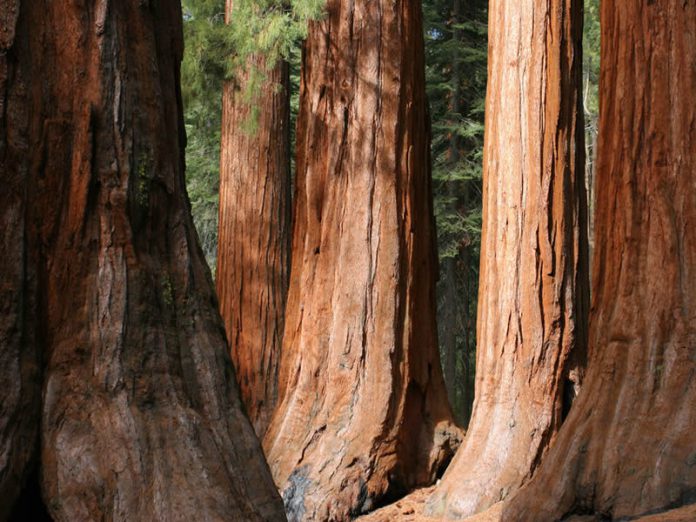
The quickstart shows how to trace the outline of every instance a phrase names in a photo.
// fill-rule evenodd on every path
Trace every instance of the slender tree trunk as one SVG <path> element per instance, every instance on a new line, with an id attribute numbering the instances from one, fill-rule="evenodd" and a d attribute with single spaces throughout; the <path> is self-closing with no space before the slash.
<path id="1" fill-rule="evenodd" d="M 445 379 L 451 404 L 456 405 L 456 370 L 459 303 L 456 268 L 456 258 L 450 257 L 444 261 L 445 286 L 444 291 L 445 324 L 443 330 L 443 342 L 446 356 L 445 367 Z M 452 76 L 450 82 L 452 88 L 450 106 L 454 119 L 451 123 L 455 125 L 459 123 L 461 108 L 461 62 L 454 58 L 452 65 Z M 460 151 L 461 143 L 457 131 L 451 130 L 450 135 L 448 155 L 452 170 L 456 170 L 460 159 Z M 453 26 L 452 39 L 455 45 L 460 42 L 460 32 L 457 28 L 461 14 L 461 0 L 453 0 L 451 22 Z M 459 202 L 457 196 L 457 179 L 453 177 L 447 184 L 447 195 L 452 207 L 449 212 L 455 212 Z"/>
<path id="2" fill-rule="evenodd" d="M 427 513 L 460 517 L 473 514 L 506 497 L 531 477 L 562 423 L 568 404 L 563 398 L 579 384 L 586 341 L 587 285 L 587 241 L 581 85 L 582 1 L 558 0 L 553 2 L 492 0 L 489 6 L 489 81 L 486 114 L 483 217 L 475 404 L 466 440 L 427 504 Z"/>
<path id="3" fill-rule="evenodd" d="M 29 201 L 36 216 L 32 232 L 41 248 L 38 269 L 42 304 L 40 321 L 45 329 L 45 367 L 41 437 L 42 490 L 51 516 L 57 521 L 92 520 L 282 520 L 282 506 L 251 425 L 242 410 L 209 272 L 194 233 L 184 186 L 183 165 L 184 134 L 178 69 L 182 54 L 181 13 L 178 1 L 40 2 L 25 0 L 8 3 L 20 16 L 7 55 L 27 73 L 7 76 L 6 91 L 25 95 L 9 99 L 7 110 L 27 132 Z"/>
<path id="4" fill-rule="evenodd" d="M 429 165 L 428 122 L 424 83 L 423 43 L 420 3 L 414 0 L 372 1 L 328 0 L 326 20 L 312 24 L 305 44 L 297 141 L 297 182 L 291 277 L 280 371 L 280 401 L 264 441 L 273 475 L 282 492 L 290 520 L 345 520 L 417 485 L 431 482 L 450 458 L 458 442 L 459 432 L 453 424 L 438 356 L 434 292 L 436 259 Z"/>
<path id="5" fill-rule="evenodd" d="M 597 171 L 596 234 L 593 267 L 593 300 L 590 335 L 590 362 L 584 390 L 536 478 L 512 501 L 504 520 L 556 520 L 573 513 L 596 514 L 613 519 L 627 519 L 696 501 L 696 268 L 696 187 L 693 180 L 696 167 L 696 113 L 692 93 L 696 91 L 696 4 L 674 0 L 650 3 L 631 0 L 624 2 L 601 2 L 602 59 L 600 87 L 601 107 Z"/>
<path id="6" fill-rule="evenodd" d="M 464 282 L 463 317 L 464 350 L 462 356 L 463 361 L 462 368 L 462 375 L 460 380 L 462 395 L 462 414 L 461 419 L 464 427 L 469 425 L 471 413 L 471 407 L 473 387 L 471 383 L 470 358 L 471 348 L 471 334 L 474 328 L 471 311 L 472 294 L 471 285 L 471 271 L 469 267 L 471 261 L 469 253 L 470 248 L 468 245 L 464 247 L 462 254 L 462 261 Z"/>
<path id="7" fill-rule="evenodd" d="M 259 438 L 265 433 L 277 400 L 278 365 L 282 339 L 285 303 L 287 297 L 290 226 L 289 87 L 288 65 L 284 63 L 267 72 L 262 58 L 254 57 L 248 61 L 246 72 L 239 72 L 237 80 L 224 86 L 223 101 L 220 186 L 219 240 L 216 282 L 221 314 L 225 323 L 232 356 L 246 409 Z M 254 70 L 267 76 L 251 102 L 244 101 L 250 73 Z M 232 0 L 227 0 L 227 17 L 233 16 Z M 244 126 L 250 124 L 256 129 L 244 131 Z"/>
<path id="8" fill-rule="evenodd" d="M 0 5 L 0 263 L 0 520 L 6 519 L 31 469 L 38 461 L 38 437 L 40 422 L 40 399 L 41 395 L 40 356 L 37 344 L 37 333 L 40 324 L 36 319 L 36 276 L 32 261 L 35 257 L 36 246 L 28 236 L 28 204 L 27 187 L 30 165 L 29 121 L 26 108 L 29 102 L 29 94 L 26 87 L 28 64 L 19 61 L 14 48 L 27 31 L 26 22 L 19 20 L 19 1 L 3 0 Z"/>
<path id="9" fill-rule="evenodd" d="M 457 288 L 455 284 L 456 276 L 456 262 L 455 258 L 446 258 L 443 263 L 444 273 L 445 277 L 443 289 L 443 296 L 444 320 L 441 329 L 445 358 L 444 368 L 445 378 L 450 403 L 454 408 L 456 405 L 457 369 L 457 358 L 458 304 Z"/>

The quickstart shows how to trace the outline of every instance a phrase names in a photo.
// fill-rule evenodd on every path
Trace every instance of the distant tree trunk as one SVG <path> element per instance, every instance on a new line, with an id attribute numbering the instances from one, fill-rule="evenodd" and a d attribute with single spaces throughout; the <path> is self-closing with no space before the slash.
<path id="1" fill-rule="evenodd" d="M 239 71 L 236 81 L 226 82 L 223 95 L 218 255 L 216 281 L 221 313 L 228 335 L 232 357 L 247 412 L 259 437 L 263 437 L 277 400 L 278 365 L 282 339 L 285 302 L 287 297 L 290 224 L 289 76 L 286 62 L 266 72 L 263 58 L 249 58 L 246 72 Z M 246 93 L 251 69 L 268 75 L 256 93 Z M 232 0 L 227 0 L 227 17 L 233 16 Z M 251 102 L 244 100 L 244 93 L 253 95 Z M 244 130 L 243 126 L 252 124 L 254 130 Z"/>
<path id="2" fill-rule="evenodd" d="M 434 294 L 436 259 L 429 165 L 428 122 L 424 83 L 423 43 L 420 3 L 414 0 L 378 1 L 328 0 L 326 19 L 312 24 L 305 46 L 297 138 L 297 177 L 291 277 L 280 371 L 280 401 L 264 441 L 273 475 L 282 492 L 290 520 L 342 520 L 368 510 L 385 499 L 431 481 L 452 456 L 460 433 L 453 424 L 438 355 Z"/>
<path id="3" fill-rule="evenodd" d="M 443 296 L 444 322 L 441 329 L 445 358 L 444 368 L 446 384 L 451 405 L 456 406 L 456 375 L 458 300 L 456 280 L 456 257 L 447 257 L 442 264 L 442 272 L 444 276 Z M 455 59 L 452 64 L 452 76 L 450 82 L 452 90 L 449 106 L 454 120 L 449 123 L 453 126 L 457 124 L 461 108 L 460 97 L 460 62 Z M 450 130 L 448 157 L 453 172 L 460 161 L 460 142 L 456 131 Z M 449 204 L 455 208 L 450 208 L 449 212 L 455 212 L 457 202 L 456 178 L 452 172 L 452 177 L 448 180 L 446 191 Z M 460 0 L 453 0 L 452 17 L 451 22 L 454 26 L 452 32 L 452 39 L 454 44 L 458 43 L 459 32 L 456 28 L 460 13 Z"/>
<path id="4" fill-rule="evenodd" d="M 40 324 L 36 319 L 36 276 L 32 261 L 35 257 L 35 246 L 28 236 L 28 178 L 30 163 L 29 121 L 26 109 L 30 94 L 26 88 L 27 75 L 29 64 L 18 61 L 14 48 L 27 29 L 26 22 L 19 26 L 19 1 L 2 0 L 0 7 L 0 396 L 0 520 L 6 519 L 26 480 L 31 469 L 38 460 L 38 437 L 40 422 L 41 385 L 37 333 Z"/>
<path id="5" fill-rule="evenodd" d="M 444 365 L 445 380 L 449 399 L 452 406 L 456 408 L 457 370 L 457 343 L 458 317 L 458 301 L 460 297 L 457 295 L 456 278 L 456 258 L 449 257 L 444 260 L 442 270 L 444 276 L 443 287 L 443 316 L 444 321 L 440 330 L 442 337 L 445 358 Z"/>
<path id="6" fill-rule="evenodd" d="M 696 90 L 696 4 L 674 0 L 652 3 L 630 1 L 601 3 L 602 51 L 600 91 L 601 108 L 598 150 L 595 251 L 593 265 L 593 298 L 590 335 L 590 362 L 583 392 L 535 479 L 514 499 L 503 520 L 556 520 L 573 513 L 595 514 L 623 520 L 696 501 L 696 248 L 696 187 L 693 180 L 696 167 L 696 109 L 692 95 Z"/>
<path id="7" fill-rule="evenodd" d="M 464 350 L 462 356 L 463 361 L 460 382 L 462 401 L 461 408 L 462 406 L 461 419 L 464 427 L 468 426 L 471 415 L 471 406 L 473 391 L 470 363 L 470 355 L 472 347 L 471 336 L 474 326 L 471 311 L 472 296 L 470 263 L 471 259 L 469 252 L 470 247 L 467 244 L 462 251 L 462 270 L 464 278 L 464 297 L 462 305 L 463 315 Z"/>
<path id="8" fill-rule="evenodd" d="M 6 45 L 3 59 L 22 66 L 24 74 L 8 76 L 2 92 L 11 92 L 3 111 L 16 120 L 4 132 L 28 130 L 26 144 L 11 140 L 17 154 L 26 150 L 31 207 L 36 214 L 31 230 L 41 248 L 38 269 L 41 323 L 45 331 L 45 361 L 41 439 L 42 489 L 50 515 L 57 521 L 94 520 L 282 520 L 282 506 L 251 425 L 242 410 L 209 273 L 195 235 L 184 186 L 183 165 L 184 132 L 179 84 L 179 64 L 182 56 L 181 11 L 177 1 L 63 2 L 22 1 L 2 2 L 3 28 L 8 12 L 20 14 L 16 36 Z"/>
<path id="9" fill-rule="evenodd" d="M 587 289 L 587 241 L 581 84 L 582 1 L 562 0 L 554 2 L 492 0 L 489 5 L 489 81 L 486 116 L 483 217 L 475 404 L 466 440 L 427 504 L 427 513 L 461 517 L 475 513 L 506 497 L 530 478 L 560 427 L 574 387 L 579 384 L 586 341 Z"/>

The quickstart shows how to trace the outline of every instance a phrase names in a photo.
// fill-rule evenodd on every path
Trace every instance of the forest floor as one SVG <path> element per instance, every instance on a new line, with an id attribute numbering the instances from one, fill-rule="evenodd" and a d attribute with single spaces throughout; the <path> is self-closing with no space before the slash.
<path id="1" fill-rule="evenodd" d="M 434 486 L 426 488 L 418 489 L 407 496 L 396 502 L 360 518 L 358 522 L 439 522 L 448 520 L 440 517 L 428 517 L 423 514 L 423 510 L 426 500 L 436 487 Z M 488 510 L 472 517 L 467 518 L 465 522 L 500 522 L 502 504 L 497 504 Z"/>
<path id="2" fill-rule="evenodd" d="M 428 517 L 423 514 L 423 508 L 426 500 L 436 487 L 432 487 L 420 489 L 392 504 L 359 518 L 359 522 L 444 522 L 449 519 Z M 696 522 L 696 504 L 694 504 L 666 512 L 635 519 L 635 522 Z M 502 522 L 502 503 L 495 505 L 483 513 L 467 518 L 464 522 Z M 565 520 L 568 522 L 595 522 L 600 519 L 590 516 L 575 516 Z"/>

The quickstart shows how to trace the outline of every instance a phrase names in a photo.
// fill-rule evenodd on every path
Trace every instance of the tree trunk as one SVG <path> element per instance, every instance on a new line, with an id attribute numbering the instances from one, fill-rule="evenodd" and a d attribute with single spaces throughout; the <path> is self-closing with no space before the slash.
<path id="1" fill-rule="evenodd" d="M 9 98 L 8 110 L 28 129 L 29 200 L 36 214 L 34 233 L 41 248 L 38 268 L 42 305 L 40 321 L 46 331 L 41 447 L 42 490 L 51 516 L 58 521 L 87 520 L 282 520 L 282 507 L 250 423 L 242 411 L 210 277 L 190 217 L 183 176 L 184 133 L 178 69 L 182 54 L 181 13 L 178 1 L 40 2 L 24 0 L 9 3 L 19 15 L 18 31 L 7 54 L 27 71 L 25 76 L 8 75 L 6 90 L 25 93 L 25 100 Z"/>
<path id="2" fill-rule="evenodd" d="M 461 263 L 464 280 L 464 296 L 462 305 L 463 315 L 463 327 L 464 347 L 462 357 L 463 362 L 462 367 L 462 376 L 460 381 L 462 401 L 462 407 L 461 418 L 463 426 L 468 427 L 471 415 L 471 407 L 473 391 L 472 375 L 470 369 L 471 365 L 470 361 L 471 355 L 471 335 L 475 327 L 471 311 L 471 303 L 475 301 L 472 297 L 471 278 L 471 268 L 470 270 L 471 256 L 469 254 L 471 246 L 467 245 L 462 249 L 462 259 Z"/>
<path id="3" fill-rule="evenodd" d="M 593 298 L 590 335 L 590 361 L 584 389 L 555 444 L 534 480 L 513 500 L 504 520 L 525 520 L 555 520 L 572 513 L 596 514 L 614 519 L 626 519 L 696 501 L 696 256 L 696 189 L 693 178 L 696 167 L 696 111 L 691 94 L 696 91 L 696 4 L 673 0 L 651 3 L 634 1 L 601 3 L 602 51 L 600 90 L 601 106 L 596 183 L 596 247 L 593 264 Z"/>
<path id="4" fill-rule="evenodd" d="M 443 323 L 440 330 L 445 357 L 444 366 L 445 381 L 450 403 L 454 409 L 456 405 L 457 370 L 456 366 L 457 356 L 458 308 L 458 300 L 456 282 L 456 259 L 451 257 L 445 259 L 443 263 L 444 267 L 445 280 L 440 283 L 444 283 L 443 292 Z"/>
<path id="5" fill-rule="evenodd" d="M 282 492 L 290 520 L 344 520 L 414 486 L 431 482 L 451 457 L 460 436 L 452 421 L 438 355 L 434 292 L 436 259 L 429 165 L 428 122 L 424 83 L 423 43 L 420 3 L 414 0 L 378 1 L 328 0 L 326 19 L 312 24 L 305 44 L 297 138 L 297 181 L 291 276 L 279 380 L 280 401 L 264 441 L 273 475 Z"/>
<path id="6" fill-rule="evenodd" d="M 486 114 L 483 217 L 475 404 L 466 440 L 427 504 L 428 514 L 461 517 L 475 513 L 506 497 L 530 478 L 563 421 L 569 395 L 579 383 L 586 343 L 587 277 L 586 201 L 584 183 L 581 72 L 582 1 L 560 0 L 551 3 L 534 0 L 515 2 L 492 0 L 489 6 L 489 81 Z"/>
<path id="7" fill-rule="evenodd" d="M 27 186 L 30 164 L 29 121 L 26 109 L 30 97 L 26 87 L 28 64 L 18 60 L 15 41 L 22 39 L 27 30 L 26 23 L 19 25 L 19 1 L 3 0 L 0 4 L 0 271 L 0 409 L 0 520 L 6 519 L 25 482 L 32 467 L 38 460 L 38 437 L 40 422 L 41 381 L 40 376 L 40 357 L 37 342 L 39 324 L 36 319 L 36 274 L 31 260 L 35 258 L 36 245 L 28 237 L 28 211 Z"/>
<path id="8" fill-rule="evenodd" d="M 229 339 L 231 352 L 246 409 L 258 436 L 263 437 L 276 404 L 277 396 L 278 365 L 282 339 L 285 304 L 288 284 L 290 220 L 289 83 L 288 65 L 284 63 L 266 72 L 262 58 L 249 58 L 246 72 L 239 72 L 237 82 L 226 82 L 223 95 L 218 255 L 216 281 L 221 313 Z M 250 103 L 243 99 L 252 69 L 268 75 Z M 227 17 L 232 15 L 232 0 L 227 0 Z M 246 131 L 242 128 L 251 123 L 255 130 Z"/>
<path id="9" fill-rule="evenodd" d="M 444 320 L 441 329 L 445 358 L 444 370 L 445 374 L 445 380 L 451 405 L 456 410 L 457 342 L 459 307 L 458 287 L 456 281 L 456 257 L 447 257 L 443 264 L 444 281 L 440 280 L 443 296 Z M 449 212 L 456 212 L 458 204 L 456 170 L 459 165 L 461 141 L 456 131 L 450 129 L 448 158 L 452 171 L 446 187 L 447 200 L 450 206 Z M 459 123 L 461 107 L 461 62 L 455 58 L 452 63 L 452 75 L 450 80 L 451 92 L 450 102 L 451 116 L 453 120 L 449 122 L 453 127 Z M 456 25 L 460 22 L 461 10 L 461 0 L 453 0 L 451 21 L 452 27 L 452 44 L 459 44 L 460 35 Z"/>

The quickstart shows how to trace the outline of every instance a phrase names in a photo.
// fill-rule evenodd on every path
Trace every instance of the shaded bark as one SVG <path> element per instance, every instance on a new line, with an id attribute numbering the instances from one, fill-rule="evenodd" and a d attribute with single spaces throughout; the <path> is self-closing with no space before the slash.
<path id="1" fill-rule="evenodd" d="M 287 64 L 283 63 L 266 72 L 263 58 L 253 57 L 248 60 L 247 71 L 239 71 L 236 80 L 224 86 L 223 101 L 220 185 L 220 210 L 216 283 L 221 312 L 229 340 L 231 353 L 246 409 L 258 436 L 262 437 L 266 430 L 277 401 L 278 368 L 288 284 L 290 227 L 289 76 Z M 250 72 L 254 69 L 267 75 L 258 91 L 253 93 L 252 107 L 244 98 Z M 233 0 L 227 0 L 227 17 L 233 16 Z M 243 127 L 253 123 L 256 129 L 246 132 Z"/>
<path id="2" fill-rule="evenodd" d="M 626 519 L 690 503 L 696 499 L 696 293 L 696 189 L 693 178 L 696 167 L 696 112 L 691 93 L 696 91 L 696 4 L 673 0 L 650 3 L 633 1 L 601 3 L 602 59 L 600 86 L 601 111 L 596 178 L 595 254 L 593 259 L 593 301 L 590 322 L 590 362 L 583 392 L 535 479 L 515 497 L 505 513 L 504 520 L 557 519 L 576 513 L 596 514 L 614 519 Z"/>
<path id="3" fill-rule="evenodd" d="M 29 95 L 27 88 L 27 64 L 23 63 L 15 49 L 24 45 L 27 33 L 26 24 L 19 21 L 19 0 L 3 0 L 0 5 L 0 349 L 0 520 L 6 520 L 32 468 L 38 460 L 38 437 L 40 422 L 41 379 L 40 372 L 40 353 L 37 340 L 38 321 L 36 315 L 36 274 L 32 262 L 36 249 L 29 237 L 27 188 L 30 165 L 29 121 L 27 110 Z"/>
<path id="4" fill-rule="evenodd" d="M 271 469 L 282 493 L 290 520 L 346 520 L 416 485 L 431 482 L 453 454 L 459 434 L 452 421 L 438 355 L 434 291 L 436 262 L 429 165 L 428 126 L 424 88 L 423 42 L 420 3 L 412 0 L 384 2 L 329 0 L 324 21 L 312 23 L 304 50 L 300 108 L 297 133 L 297 175 L 291 276 L 280 370 L 280 401 L 264 441 Z"/>
<path id="5" fill-rule="evenodd" d="M 489 5 L 489 79 L 486 111 L 483 218 L 475 402 L 466 440 L 427 504 L 427 514 L 460 517 L 476 513 L 514 492 L 530 478 L 560 427 L 576 386 L 580 383 L 585 352 L 588 290 L 587 271 L 586 204 L 584 182 L 581 74 L 582 2 L 574 0 L 508 2 L 492 0 Z"/>
<path id="6" fill-rule="evenodd" d="M 31 232 L 40 248 L 37 257 L 41 321 L 45 332 L 45 360 L 41 435 L 41 487 L 50 515 L 57 521 L 90 520 L 283 520 L 282 508 L 253 430 L 241 407 L 210 277 L 190 217 L 183 176 L 183 148 L 185 141 L 179 85 L 179 64 L 182 56 L 181 11 L 177 1 L 15 2 L 22 33 L 16 36 L 8 54 L 26 69 L 25 77 L 12 76 L 6 84 L 9 91 L 25 89 L 27 95 L 7 108 L 27 130 L 29 200 L 34 216 Z"/>

